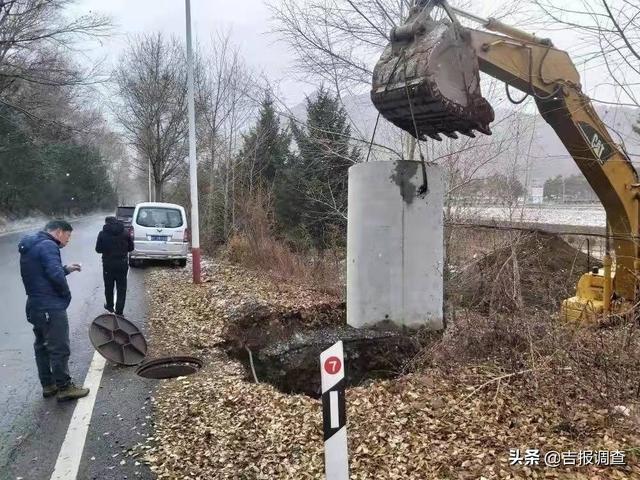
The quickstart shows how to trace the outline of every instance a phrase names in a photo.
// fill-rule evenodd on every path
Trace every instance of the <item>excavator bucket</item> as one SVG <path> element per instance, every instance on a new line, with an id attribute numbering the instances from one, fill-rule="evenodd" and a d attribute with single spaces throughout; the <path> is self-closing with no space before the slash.
<path id="1" fill-rule="evenodd" d="M 384 118 L 419 139 L 427 137 L 441 140 L 440 133 L 452 138 L 457 138 L 457 132 L 474 137 L 474 130 L 491 135 L 489 124 L 495 119 L 493 109 L 481 95 L 478 60 L 463 27 L 445 20 L 434 21 L 424 9 L 416 9 L 404 25 L 392 31 L 391 42 L 374 68 L 371 100 Z"/>

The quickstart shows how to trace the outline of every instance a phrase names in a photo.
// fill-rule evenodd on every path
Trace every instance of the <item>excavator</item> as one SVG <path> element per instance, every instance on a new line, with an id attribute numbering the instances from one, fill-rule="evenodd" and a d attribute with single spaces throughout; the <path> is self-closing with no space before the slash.
<path id="1" fill-rule="evenodd" d="M 552 127 L 601 201 L 607 216 L 606 245 L 603 266 L 582 274 L 578 282 L 576 296 L 563 300 L 560 315 L 564 320 L 582 323 L 600 323 L 601 319 L 634 311 L 637 302 L 640 273 L 639 229 L 640 217 L 640 185 L 637 172 L 622 147 L 617 145 L 581 88 L 579 74 L 568 53 L 555 47 L 550 39 L 539 37 L 492 18 L 485 19 L 453 7 L 445 0 L 416 0 L 405 23 L 391 30 L 389 44 L 374 68 L 371 95 L 372 102 L 383 117 L 419 140 L 441 140 L 443 135 L 455 139 L 460 134 L 474 137 L 476 132 L 491 135 L 490 124 L 494 119 L 494 110 L 481 93 L 480 71 L 504 82 L 510 99 L 509 86 L 532 96 L 541 115 Z M 461 18 L 480 25 L 482 30 L 462 26 Z"/>

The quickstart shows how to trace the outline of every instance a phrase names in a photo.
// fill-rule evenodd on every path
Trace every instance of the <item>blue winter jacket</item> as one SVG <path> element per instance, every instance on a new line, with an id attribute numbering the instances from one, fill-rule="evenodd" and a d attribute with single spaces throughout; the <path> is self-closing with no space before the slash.
<path id="1" fill-rule="evenodd" d="M 60 244 L 55 238 L 46 232 L 42 231 L 23 237 L 19 244 L 21 275 L 28 298 L 27 303 L 27 308 L 41 311 L 56 310 L 66 310 L 72 298 L 66 278 L 68 272 L 61 262 L 60 249 Z"/>

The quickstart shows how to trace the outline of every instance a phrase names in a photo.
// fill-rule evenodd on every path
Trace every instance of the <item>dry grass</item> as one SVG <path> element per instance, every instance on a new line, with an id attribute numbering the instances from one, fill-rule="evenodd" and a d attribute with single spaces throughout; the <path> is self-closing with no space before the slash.
<path id="1" fill-rule="evenodd" d="M 230 238 L 222 255 L 225 260 L 251 269 L 263 271 L 276 281 L 300 282 L 326 293 L 344 296 L 344 281 L 342 256 L 337 250 L 297 252 L 274 235 L 274 221 L 272 217 L 269 198 L 258 192 L 243 205 L 239 214 L 241 229 Z"/>
<path id="2" fill-rule="evenodd" d="M 565 289 L 573 288 L 573 265 L 583 260 L 569 249 L 548 247 L 540 237 L 517 239 L 517 248 L 490 234 L 483 243 L 469 234 L 458 258 L 491 258 L 494 266 L 507 263 L 490 306 L 502 305 L 510 308 L 452 309 L 445 335 L 411 363 L 406 375 L 393 381 L 377 381 L 347 391 L 352 479 L 394 478 L 430 480 L 491 478 L 557 478 L 593 480 L 639 478 L 637 428 L 640 423 L 640 333 L 636 322 L 626 319 L 608 328 L 582 329 L 554 321 L 558 295 L 544 298 L 536 310 L 526 303 L 552 285 L 549 278 L 540 278 L 549 264 L 562 266 L 552 280 L 565 282 Z M 299 395 L 287 396 L 264 384 L 248 383 L 241 367 L 218 349 L 225 327 L 260 296 L 262 302 L 287 306 L 276 309 L 279 316 L 302 305 L 312 311 L 317 302 L 328 303 L 327 297 L 315 299 L 318 291 L 343 291 L 339 270 L 296 253 L 273 238 L 268 210 L 262 202 L 249 202 L 243 215 L 244 227 L 230 240 L 225 257 L 250 269 L 213 264 L 206 273 L 207 283 L 198 288 L 188 283 L 187 272 L 153 275 L 154 288 L 151 312 L 152 350 L 164 342 L 186 353 L 200 353 L 207 365 L 197 377 L 165 382 L 155 404 L 156 435 L 146 454 L 159 478 L 322 478 L 322 439 L 319 402 Z M 509 448 L 538 448 L 544 451 L 626 450 L 629 465 L 623 468 L 587 467 L 549 469 L 508 466 Z M 503 303 L 498 293 L 508 291 Z M 551 255 L 563 254 L 562 263 Z M 176 340 L 173 331 L 185 332 Z"/>
<path id="3" fill-rule="evenodd" d="M 579 404 L 585 403 L 611 413 L 624 406 L 629 412 L 640 414 L 640 331 L 637 322 L 627 319 L 607 328 L 586 328 L 560 322 L 545 313 L 518 313 L 485 315 L 467 311 L 458 313 L 450 322 L 442 338 L 412 362 L 413 371 L 419 372 L 431 368 L 453 372 L 480 365 L 494 372 L 494 378 L 525 375 L 525 379 L 517 379 L 533 397 L 549 399 L 562 417 L 571 418 Z"/>
<path id="4" fill-rule="evenodd" d="M 485 231 L 483 235 L 462 237 L 451 249 L 451 260 L 458 268 L 448 286 L 450 305 L 447 330 L 438 345 L 422 354 L 416 365 L 446 368 L 452 366 L 463 367 L 475 364 L 487 365 L 496 370 L 496 376 L 525 371 L 532 381 L 528 387 L 537 395 L 558 399 L 557 408 L 566 416 L 572 415 L 572 402 L 585 401 L 597 408 L 612 410 L 619 406 L 633 406 L 640 401 L 640 329 L 636 318 L 617 318 L 614 323 L 602 328 L 588 328 L 558 321 L 560 301 L 574 293 L 577 280 L 588 264 L 595 265 L 596 259 L 588 259 L 586 254 L 574 248 L 555 235 L 537 231 L 512 233 Z"/>

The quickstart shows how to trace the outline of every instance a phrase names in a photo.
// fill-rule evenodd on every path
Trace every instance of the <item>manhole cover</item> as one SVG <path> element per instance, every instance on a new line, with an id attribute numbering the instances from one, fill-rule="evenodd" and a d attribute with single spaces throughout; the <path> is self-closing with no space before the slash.
<path id="1" fill-rule="evenodd" d="M 145 358 L 147 350 L 147 344 L 145 338 L 135 325 L 121 316 L 113 314 L 104 314 L 95 318 L 90 327 L 89 332 L 90 340 L 96 350 L 103 356 L 112 362 L 124 365 L 131 366 L 139 364 Z"/>
<path id="2" fill-rule="evenodd" d="M 202 361 L 194 357 L 182 356 L 175 356 L 156 359 L 145 362 L 137 367 L 136 372 L 139 376 L 147 378 L 160 379 L 173 378 L 192 374 L 198 371 L 202 366 Z"/>

